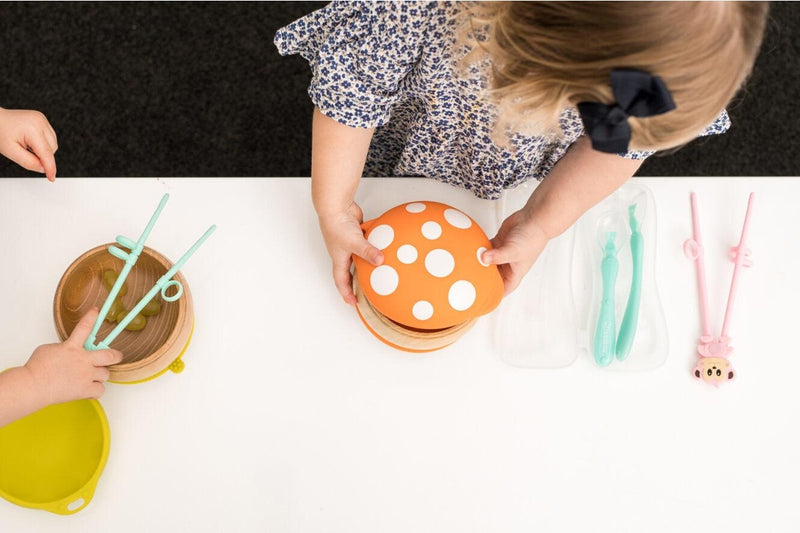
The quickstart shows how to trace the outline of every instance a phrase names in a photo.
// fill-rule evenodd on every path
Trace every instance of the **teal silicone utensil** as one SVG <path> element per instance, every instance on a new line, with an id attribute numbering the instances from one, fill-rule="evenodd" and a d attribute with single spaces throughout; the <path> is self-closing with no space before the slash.
<path id="1" fill-rule="evenodd" d="M 84 345 L 85 349 L 90 350 L 107 349 L 110 345 L 122 331 L 160 291 L 163 299 L 168 302 L 173 302 L 179 299 L 183 293 L 183 287 L 179 281 L 171 279 L 211 234 L 216 229 L 215 225 L 210 226 L 206 231 L 190 248 L 155 284 L 148 292 L 106 337 L 102 342 L 95 343 L 97 333 L 110 308 L 125 280 L 138 259 L 146 241 L 170 195 L 165 193 L 150 219 L 145 229 L 137 242 L 123 236 L 117 236 L 116 241 L 120 245 L 130 249 L 129 253 L 116 246 L 109 246 L 108 250 L 111 255 L 125 261 L 123 268 L 119 275 L 102 307 L 91 332 Z M 167 290 L 172 286 L 176 287 L 176 293 L 168 297 Z"/>
<path id="2" fill-rule="evenodd" d="M 141 311 L 155 296 L 159 291 L 165 302 L 173 302 L 179 299 L 183 293 L 183 286 L 179 281 L 171 279 L 180 269 L 203 243 L 215 230 L 216 226 L 212 225 L 206 231 L 174 265 L 162 276 L 157 281 L 144 297 L 131 309 L 125 317 L 108 335 L 102 342 L 97 345 L 97 349 L 107 349 L 110 345 L 122 331 Z M 172 286 L 176 287 L 176 293 L 172 295 L 167 295 L 167 290 Z"/>
<path id="3" fill-rule="evenodd" d="M 603 293 L 598 321 L 594 339 L 594 357 L 597 364 L 601 366 L 608 366 L 613 360 L 615 351 L 616 339 L 615 307 L 614 294 L 619 265 L 617 259 L 616 232 L 606 231 L 605 235 L 604 256 L 601 263 L 601 269 L 603 284 Z"/>
<path id="4" fill-rule="evenodd" d="M 90 333 L 83 347 L 88 350 L 94 350 L 99 349 L 95 346 L 96 336 L 99 330 L 130 271 L 136 263 L 148 237 L 169 198 L 169 194 L 164 194 L 159 204 L 147 224 L 138 241 L 134 242 L 130 239 L 121 235 L 116 237 L 116 242 L 125 247 L 130 249 L 130 252 L 125 252 L 121 249 L 113 245 L 109 247 L 109 253 L 125 262 L 123 268 L 118 277 L 101 309 Z"/>
<path id="5" fill-rule="evenodd" d="M 637 329 L 641 295 L 644 242 L 639 227 L 639 223 L 635 217 L 636 204 L 629 205 L 629 223 L 631 231 L 630 243 L 632 260 L 632 272 L 631 287 L 624 315 L 617 339 L 616 350 L 616 358 L 620 361 L 625 360 L 630 352 Z"/>

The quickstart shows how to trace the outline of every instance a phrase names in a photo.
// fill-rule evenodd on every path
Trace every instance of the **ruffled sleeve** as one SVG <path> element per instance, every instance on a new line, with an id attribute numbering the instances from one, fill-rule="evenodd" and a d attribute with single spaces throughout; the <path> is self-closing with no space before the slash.
<path id="1" fill-rule="evenodd" d="M 723 110 L 718 116 L 713 123 L 708 126 L 699 136 L 706 136 L 720 134 L 725 133 L 729 129 L 731 125 L 731 121 L 729 116 L 726 110 Z"/>
<path id="2" fill-rule="evenodd" d="M 368 2 L 335 2 L 292 23 L 277 32 L 274 41 L 281 55 L 299 54 L 309 62 L 313 76 L 308 92 L 314 105 L 325 115 L 348 126 L 367 128 L 380 126 L 388 121 L 392 105 L 402 97 L 405 79 L 419 61 L 432 14 L 438 9 L 435 3 L 398 2 Z"/>

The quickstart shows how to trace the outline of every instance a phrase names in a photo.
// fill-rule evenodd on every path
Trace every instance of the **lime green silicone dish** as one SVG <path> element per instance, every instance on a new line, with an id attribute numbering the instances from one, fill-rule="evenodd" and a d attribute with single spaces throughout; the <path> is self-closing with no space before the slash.
<path id="1" fill-rule="evenodd" d="M 110 433 L 107 418 L 100 404 L 95 400 L 80 400 L 61 404 L 52 405 L 0 428 L 0 496 L 13 503 L 25 507 L 44 510 L 63 515 L 76 513 L 89 504 L 108 457 L 110 442 Z"/>

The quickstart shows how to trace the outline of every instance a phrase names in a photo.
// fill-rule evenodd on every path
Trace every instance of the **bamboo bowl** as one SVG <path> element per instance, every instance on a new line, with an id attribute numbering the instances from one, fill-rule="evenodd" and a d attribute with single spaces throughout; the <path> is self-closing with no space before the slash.
<path id="1" fill-rule="evenodd" d="M 388 318 L 375 308 L 369 301 L 359 285 L 357 276 L 353 276 L 353 283 L 354 292 L 357 298 L 356 309 L 360 318 L 369 331 L 376 337 L 387 345 L 407 352 L 420 353 L 435 351 L 446 347 L 454 343 L 468 331 L 479 319 L 476 317 L 450 327 L 439 329 L 422 329 L 405 326 Z"/>
<path id="2" fill-rule="evenodd" d="M 158 315 L 147 318 L 147 325 L 140 331 L 123 330 L 110 346 L 122 352 L 124 356 L 122 363 L 110 366 L 110 381 L 118 383 L 136 383 L 157 377 L 168 369 L 178 372 L 184 367 L 180 358 L 187 347 L 192 334 L 194 318 L 192 297 L 188 284 L 179 271 L 173 278 L 183 285 L 183 295 L 175 302 L 162 301 L 162 309 Z M 108 253 L 108 247 L 115 243 L 108 243 L 94 248 L 84 253 L 67 268 L 58 285 L 54 300 L 54 317 L 57 334 L 62 341 L 68 337 L 82 316 L 93 306 L 101 308 L 109 293 L 102 283 L 102 271 L 109 269 L 120 272 L 124 262 Z M 126 309 L 130 309 L 152 288 L 155 283 L 173 265 L 168 259 L 153 249 L 145 246 L 137 262 L 126 279 L 128 290 L 122 301 Z M 118 324 L 104 321 L 97 335 L 98 340 L 104 339 Z"/>

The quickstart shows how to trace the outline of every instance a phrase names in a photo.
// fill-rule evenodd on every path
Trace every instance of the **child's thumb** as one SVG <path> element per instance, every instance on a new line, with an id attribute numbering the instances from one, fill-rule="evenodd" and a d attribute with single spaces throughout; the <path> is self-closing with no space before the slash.
<path id="1" fill-rule="evenodd" d="M 383 253 L 376 247 L 371 244 L 364 238 L 363 245 L 358 255 L 370 263 L 374 266 L 382 265 L 383 259 Z"/>
<path id="2" fill-rule="evenodd" d="M 483 253 L 482 258 L 482 262 L 488 264 L 493 264 L 497 265 L 511 263 L 514 259 L 515 255 L 515 251 L 513 247 L 508 245 L 502 245 L 499 247 L 491 249 Z"/>

